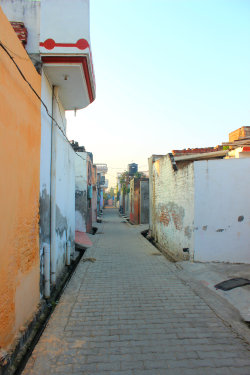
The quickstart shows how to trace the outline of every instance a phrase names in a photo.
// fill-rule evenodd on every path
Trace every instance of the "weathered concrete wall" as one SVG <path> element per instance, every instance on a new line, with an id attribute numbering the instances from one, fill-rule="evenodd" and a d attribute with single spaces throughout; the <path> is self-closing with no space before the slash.
<path id="1" fill-rule="evenodd" d="M 152 234 L 156 241 L 171 254 L 176 258 L 181 259 L 187 258 L 187 253 L 183 253 L 183 249 L 189 249 L 190 257 L 193 257 L 193 242 L 194 238 L 193 229 L 194 207 L 194 175 L 192 163 L 178 163 L 178 171 L 174 172 L 169 156 L 165 155 L 153 163 L 152 170 L 150 177 L 151 181 L 152 203 L 151 209 L 152 221 Z"/>
<path id="2" fill-rule="evenodd" d="M 153 228 L 153 217 L 155 217 L 154 206 L 155 208 L 154 201 L 154 195 L 155 197 L 153 190 L 154 183 L 153 164 L 153 156 L 152 156 L 148 159 L 149 175 L 149 231 L 151 235 Z"/>
<path id="3" fill-rule="evenodd" d="M 92 221 L 93 223 L 96 222 L 97 218 L 97 191 L 96 186 L 94 187 L 93 188 L 92 205 Z"/>
<path id="4" fill-rule="evenodd" d="M 155 217 L 155 195 L 154 186 L 155 186 L 154 182 L 155 176 L 154 178 L 153 167 L 154 162 L 163 156 L 164 155 L 153 155 L 148 159 L 149 175 L 149 228 L 150 234 L 152 233 L 153 229 L 153 217 Z"/>
<path id="5" fill-rule="evenodd" d="M 68 239 L 71 243 L 71 254 L 74 255 L 75 225 L 75 153 L 71 145 L 67 142 L 59 129 L 57 131 L 57 148 L 56 171 L 56 228 L 57 250 L 57 268 L 56 270 L 58 277 L 64 268 L 66 260 L 66 243 Z"/>
<path id="6" fill-rule="evenodd" d="M 75 223 L 77 231 L 86 232 L 87 214 L 87 152 L 77 152 L 75 156 Z"/>
<path id="7" fill-rule="evenodd" d="M 6 350 L 13 345 L 14 340 L 20 329 L 32 316 L 35 312 L 40 299 L 39 294 L 39 234 L 38 230 L 39 210 L 39 178 L 40 156 L 41 122 L 40 112 L 41 104 L 28 85 L 22 78 L 15 66 L 3 49 L 0 49 L 0 148 L 1 170 L 0 198 L 1 216 L 0 257 L 0 348 Z M 41 80 L 23 47 L 10 24 L 0 8 L 0 28 L 1 42 L 7 47 L 11 54 L 15 52 L 15 60 L 22 71 L 39 95 L 41 91 Z"/>
<path id="8" fill-rule="evenodd" d="M 249 234 L 250 222 L 250 201 L 249 197 L 250 175 L 250 159 L 228 159 L 222 160 L 198 161 L 194 162 L 195 190 L 195 209 L 194 224 L 195 230 L 194 255 L 194 259 L 198 261 L 213 261 L 250 263 L 250 238 Z"/>
<path id="9" fill-rule="evenodd" d="M 130 193 L 126 192 L 124 195 L 125 199 L 125 212 L 124 212 L 127 217 L 129 218 L 130 216 Z"/>
<path id="10" fill-rule="evenodd" d="M 13 0 L 0 0 L 0 4 L 5 14 L 10 21 L 24 22 L 26 29 L 27 27 L 28 35 L 26 49 L 29 54 L 39 53 L 39 49 L 40 21 L 40 7 L 41 1 Z"/>
<path id="11" fill-rule="evenodd" d="M 39 228 L 40 250 L 40 275 L 41 273 L 40 282 L 40 292 L 43 296 L 44 288 L 44 282 L 43 278 L 44 272 L 44 247 L 46 244 L 50 246 L 50 234 L 51 236 L 50 227 L 50 182 L 51 160 L 51 120 L 47 114 L 45 108 L 41 105 L 41 120 L 42 124 L 41 131 L 41 142 L 40 165 L 40 217 Z M 42 82 L 41 95 L 48 109 L 49 113 L 52 113 L 52 90 L 46 77 L 43 71 L 42 74 Z"/>
<path id="12" fill-rule="evenodd" d="M 149 223 L 149 180 L 145 181 L 140 181 L 140 224 L 145 224 Z"/>
<path id="13" fill-rule="evenodd" d="M 97 218 L 97 169 L 95 165 L 93 165 L 92 182 L 93 191 L 92 194 L 92 221 L 95 222 L 96 222 Z"/>
<path id="14" fill-rule="evenodd" d="M 130 182 L 130 219 L 131 223 L 135 224 L 139 224 L 140 222 L 140 179 L 136 178 L 133 178 Z"/>
<path id="15" fill-rule="evenodd" d="M 88 152 L 87 153 L 87 210 L 86 229 L 87 233 L 91 233 L 92 229 L 92 204 L 93 190 L 92 186 L 93 166 L 93 157 L 92 153 Z"/>
<path id="16" fill-rule="evenodd" d="M 75 153 L 70 145 L 66 140 L 61 131 L 56 126 L 56 222 L 56 260 L 57 258 L 56 273 L 58 278 L 64 267 L 66 254 L 66 241 L 70 239 L 72 254 L 74 251 L 75 222 Z M 41 153 L 40 176 L 40 255 L 41 275 L 40 284 L 41 294 L 43 294 L 43 284 L 44 244 L 50 245 L 51 236 L 50 225 L 50 216 L 51 160 L 51 119 L 47 114 L 43 106 L 41 108 Z M 52 113 L 52 88 L 43 71 L 42 72 L 42 98 L 46 105 L 50 113 Z M 66 132 L 66 125 L 65 112 L 58 96 L 54 101 L 53 116 L 61 128 Z"/>

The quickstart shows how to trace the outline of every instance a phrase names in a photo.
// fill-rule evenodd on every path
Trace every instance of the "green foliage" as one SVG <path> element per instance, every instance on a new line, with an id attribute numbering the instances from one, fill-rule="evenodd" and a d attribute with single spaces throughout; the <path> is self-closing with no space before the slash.
<path id="1" fill-rule="evenodd" d="M 146 177 L 144 173 L 142 172 L 136 172 L 134 176 L 136 178 L 141 178 Z"/>
<path id="2" fill-rule="evenodd" d="M 120 178 L 121 190 L 124 193 L 126 193 L 126 182 L 128 181 L 129 177 L 128 173 L 129 172 L 125 171 L 121 174 Z"/>

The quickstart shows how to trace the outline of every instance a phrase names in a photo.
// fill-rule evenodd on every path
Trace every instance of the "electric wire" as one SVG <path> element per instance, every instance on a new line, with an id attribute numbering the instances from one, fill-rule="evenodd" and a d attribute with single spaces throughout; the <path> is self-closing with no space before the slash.
<path id="1" fill-rule="evenodd" d="M 14 64 L 19 73 L 23 79 L 28 85 L 35 95 L 39 100 L 45 109 L 47 114 L 51 119 L 52 120 L 52 124 L 55 124 L 59 129 L 63 135 L 66 140 L 70 145 L 72 148 L 72 145 L 68 138 L 67 137 L 64 131 L 52 115 L 50 114 L 48 109 L 46 105 L 42 99 L 36 91 L 28 80 L 27 80 L 22 71 L 18 65 L 15 61 L 13 57 L 10 53 L 10 49 L 6 46 L 0 41 L 0 46 L 5 52 L 12 61 Z M 59 104 L 54 94 L 55 99 L 56 99 L 61 117 L 62 118 L 61 112 L 60 109 Z M 74 151 L 77 155 L 79 157 L 84 160 L 81 156 L 76 153 L 75 150 Z M 17 56 L 21 58 L 20 56 L 16 55 Z"/>

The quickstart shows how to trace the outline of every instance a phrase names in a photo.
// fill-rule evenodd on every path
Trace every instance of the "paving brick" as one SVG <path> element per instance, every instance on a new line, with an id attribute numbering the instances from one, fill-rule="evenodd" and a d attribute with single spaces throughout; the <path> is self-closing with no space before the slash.
<path id="1" fill-rule="evenodd" d="M 89 375 L 250 375 L 249 346 L 219 319 L 200 297 L 195 294 L 190 287 L 179 280 L 165 257 L 152 257 L 155 248 L 139 236 L 135 227 L 124 226 L 116 212 L 108 210 L 102 230 L 104 234 L 94 247 L 87 251 L 87 256 L 96 258 L 97 262 L 89 264 L 80 262 L 36 348 L 22 375 L 58 374 Z"/>

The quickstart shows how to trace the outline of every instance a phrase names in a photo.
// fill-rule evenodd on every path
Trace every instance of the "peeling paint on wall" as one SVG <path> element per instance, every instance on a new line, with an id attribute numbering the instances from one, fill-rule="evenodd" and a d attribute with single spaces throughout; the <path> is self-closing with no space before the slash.
<path id="1" fill-rule="evenodd" d="M 159 221 L 164 225 L 168 226 L 171 221 L 171 219 L 174 224 L 176 229 L 178 230 L 182 230 L 183 226 L 183 220 L 185 215 L 185 211 L 183 207 L 178 206 L 175 202 L 169 202 L 165 205 L 161 205 L 158 209 L 160 212 Z"/>
<path id="2" fill-rule="evenodd" d="M 186 259 L 193 257 L 194 221 L 194 173 L 192 163 L 178 163 L 178 170 L 174 172 L 170 158 L 166 155 L 161 157 L 150 166 L 150 198 L 151 196 L 150 209 L 150 227 L 152 235 L 162 248 L 166 249 L 173 256 L 177 259 Z M 190 253 L 183 253 L 183 248 L 188 248 Z"/>
<path id="3" fill-rule="evenodd" d="M 191 230 L 190 226 L 186 226 L 185 229 L 185 236 L 189 238 L 190 239 L 191 239 L 192 233 L 192 228 Z"/>

